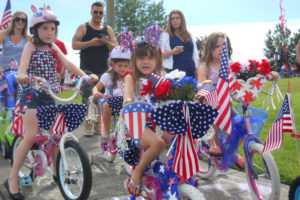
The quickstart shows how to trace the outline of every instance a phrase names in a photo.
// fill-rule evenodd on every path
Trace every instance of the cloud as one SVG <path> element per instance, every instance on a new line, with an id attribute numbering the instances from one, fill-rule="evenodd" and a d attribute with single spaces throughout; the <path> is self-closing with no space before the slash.
<path id="1" fill-rule="evenodd" d="M 70 43 L 65 43 L 65 45 L 67 49 L 68 53 L 66 57 L 73 63 L 77 66 L 79 67 L 80 63 L 79 52 L 79 50 L 73 50 L 72 48 L 72 44 Z"/>
<path id="2" fill-rule="evenodd" d="M 259 60 L 265 57 L 263 52 L 263 48 L 265 47 L 264 41 L 266 38 L 266 34 L 269 29 L 272 31 L 274 30 L 276 25 L 279 22 L 273 23 L 254 23 L 232 24 L 217 25 L 207 26 L 192 26 L 188 27 L 188 29 L 194 37 L 207 36 L 213 32 L 220 31 L 226 33 L 230 39 L 232 44 L 233 52 L 232 57 L 233 61 L 245 61 L 249 59 L 255 59 Z M 296 32 L 299 26 L 295 25 L 288 25 L 288 27 L 292 32 L 292 33 Z"/>

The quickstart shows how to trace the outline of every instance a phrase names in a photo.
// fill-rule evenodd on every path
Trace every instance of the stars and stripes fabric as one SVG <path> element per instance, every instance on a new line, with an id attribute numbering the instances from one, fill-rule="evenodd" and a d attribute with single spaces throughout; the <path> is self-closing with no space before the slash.
<path id="1" fill-rule="evenodd" d="M 226 41 L 225 41 L 222 48 L 222 53 L 219 72 L 219 76 L 217 86 L 218 105 L 217 107 L 219 114 L 216 119 L 214 123 L 223 130 L 231 135 L 232 135 L 231 115 L 230 102 L 230 97 L 229 93 L 230 89 L 229 80 L 229 60 L 227 46 Z"/>
<path id="2" fill-rule="evenodd" d="M 19 100 L 16 104 L 14 114 L 14 121 L 12 123 L 10 132 L 12 133 L 10 134 L 15 134 L 22 138 L 23 138 L 24 132 L 24 126 L 22 117 L 21 112 L 23 111 L 24 107 L 21 107 L 20 109 L 20 104 Z"/>
<path id="3" fill-rule="evenodd" d="M 185 103 L 183 106 L 183 110 L 185 117 L 187 125 L 187 131 L 186 135 L 178 135 L 177 138 L 178 142 L 177 145 L 176 154 L 175 154 L 173 167 L 174 171 L 175 172 L 181 176 L 186 180 L 193 176 L 193 175 L 199 171 L 199 166 L 197 154 L 195 148 L 193 141 L 192 132 L 191 134 L 190 117 L 189 108 Z"/>
<path id="4" fill-rule="evenodd" d="M 125 105 L 122 111 L 121 110 L 121 115 L 130 134 L 134 141 L 135 140 L 139 140 L 142 136 L 148 117 L 153 107 L 149 104 L 141 102 L 135 102 Z"/>
<path id="5" fill-rule="evenodd" d="M 294 133 L 295 131 L 295 124 L 294 120 L 290 94 L 288 92 L 284 99 L 280 109 L 270 130 L 266 140 L 264 144 L 264 149 L 263 147 L 262 155 L 271 151 L 278 149 L 282 146 L 283 138 L 283 133 L 285 132 Z"/>
<path id="6" fill-rule="evenodd" d="M 211 107 L 216 108 L 218 105 L 218 100 L 217 91 L 215 87 L 211 84 L 205 84 L 198 93 L 196 97 L 197 100 L 201 103 L 206 103 L 208 105 L 213 106 Z"/>
<path id="7" fill-rule="evenodd" d="M 38 123 L 40 128 L 42 128 L 46 130 L 50 130 L 57 134 L 61 134 L 66 131 L 64 130 L 71 131 L 72 131 L 79 127 L 79 126 L 82 122 L 85 116 L 87 110 L 87 106 L 83 104 L 69 104 L 63 105 L 59 104 L 61 105 L 50 105 L 42 106 L 38 107 L 37 112 L 37 117 L 39 121 Z"/>
<path id="8" fill-rule="evenodd" d="M 7 0 L 6 6 L 3 14 L 2 19 L 0 26 L 0 30 L 2 30 L 7 29 L 10 23 L 12 18 L 12 14 L 10 0 Z"/>

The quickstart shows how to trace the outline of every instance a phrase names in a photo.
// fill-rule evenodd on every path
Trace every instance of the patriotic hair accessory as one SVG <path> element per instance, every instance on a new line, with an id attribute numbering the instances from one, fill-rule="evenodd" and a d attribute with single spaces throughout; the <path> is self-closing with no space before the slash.
<path id="1" fill-rule="evenodd" d="M 122 33 L 121 34 L 121 39 L 120 46 L 124 48 L 122 49 L 132 52 L 135 46 L 134 41 L 134 39 L 132 35 L 131 31 L 127 30 L 129 29 L 124 29 Z"/>
<path id="2" fill-rule="evenodd" d="M 37 24 L 44 22 L 53 22 L 57 23 L 57 25 L 59 24 L 59 20 L 57 16 L 52 12 L 49 5 L 46 7 L 45 3 L 43 7 L 43 8 L 38 9 L 33 5 L 32 4 L 31 9 L 33 12 L 34 13 L 32 17 L 30 18 L 29 27 L 32 28 Z"/>
<path id="3" fill-rule="evenodd" d="M 144 37 L 145 35 L 144 39 L 146 43 L 150 46 L 155 47 L 157 49 L 159 48 L 160 40 L 162 32 L 162 29 L 157 25 L 152 25 L 148 27 L 144 30 Z"/>

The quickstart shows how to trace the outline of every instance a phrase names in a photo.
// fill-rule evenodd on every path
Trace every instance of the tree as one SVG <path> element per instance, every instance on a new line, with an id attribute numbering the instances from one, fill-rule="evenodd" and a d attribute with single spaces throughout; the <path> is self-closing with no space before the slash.
<path id="1" fill-rule="evenodd" d="M 274 70 L 279 71 L 281 67 L 282 66 L 286 64 L 286 59 L 288 64 L 289 69 L 290 71 L 290 66 L 294 64 L 295 62 L 296 56 L 295 51 L 297 43 L 295 38 L 296 36 L 295 34 L 292 38 L 291 34 L 291 30 L 289 29 L 285 26 L 284 30 L 285 32 L 285 37 L 283 36 L 283 32 L 281 24 L 277 24 L 274 31 L 269 30 L 266 35 L 267 39 L 265 41 L 264 56 L 265 54 L 266 58 L 270 60 L 273 66 L 272 70 Z M 280 59 L 274 62 L 273 57 L 273 56 L 276 53 L 280 55 Z M 287 54 L 285 56 L 284 44 L 285 42 L 286 50 Z"/>
<path id="2" fill-rule="evenodd" d="M 155 24 L 159 25 L 160 27 L 164 29 L 167 23 L 167 16 L 164 9 L 162 0 L 157 3 L 155 2 L 144 0 L 115 0 L 115 28 L 116 36 L 119 36 L 125 27 L 126 28 L 133 32 L 133 36 L 142 35 L 144 28 L 150 25 Z"/>

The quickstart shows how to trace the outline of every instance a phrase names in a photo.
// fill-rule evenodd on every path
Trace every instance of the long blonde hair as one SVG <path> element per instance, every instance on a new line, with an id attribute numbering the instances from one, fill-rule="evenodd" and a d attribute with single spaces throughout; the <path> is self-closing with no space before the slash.
<path id="1" fill-rule="evenodd" d="M 186 21 L 184 16 L 182 12 L 179 10 L 173 9 L 175 10 L 172 10 L 170 14 L 169 14 L 167 27 L 165 31 L 167 31 L 170 35 L 170 37 L 174 37 L 174 29 L 171 24 L 171 18 L 172 14 L 178 14 L 181 18 L 180 31 L 180 36 L 183 40 L 184 43 L 188 42 L 190 39 L 191 35 L 188 31 L 186 25 Z"/>
<path id="2" fill-rule="evenodd" d="M 26 20 L 25 25 L 22 31 L 22 35 L 27 37 L 25 38 L 28 39 L 29 37 L 28 33 L 27 35 L 28 23 L 28 17 L 26 13 L 22 11 L 17 11 L 13 14 L 11 22 L 8 28 L 7 29 L 7 34 L 9 35 L 13 35 L 14 33 L 15 24 L 15 20 L 19 15 L 24 14 L 26 16 Z"/>
<path id="3" fill-rule="evenodd" d="M 163 69 L 162 64 L 162 55 L 160 50 L 155 48 L 155 47 L 150 46 L 146 43 L 140 43 L 142 44 L 138 44 L 135 50 L 132 54 L 131 58 L 132 64 L 132 68 L 134 83 L 135 86 L 134 91 L 137 94 L 141 93 L 140 92 L 140 79 L 143 75 L 137 68 L 136 63 L 136 59 L 144 56 L 148 56 L 147 55 L 149 51 L 150 55 L 155 57 L 157 62 L 156 64 L 156 68 L 154 73 L 160 75 Z"/>

